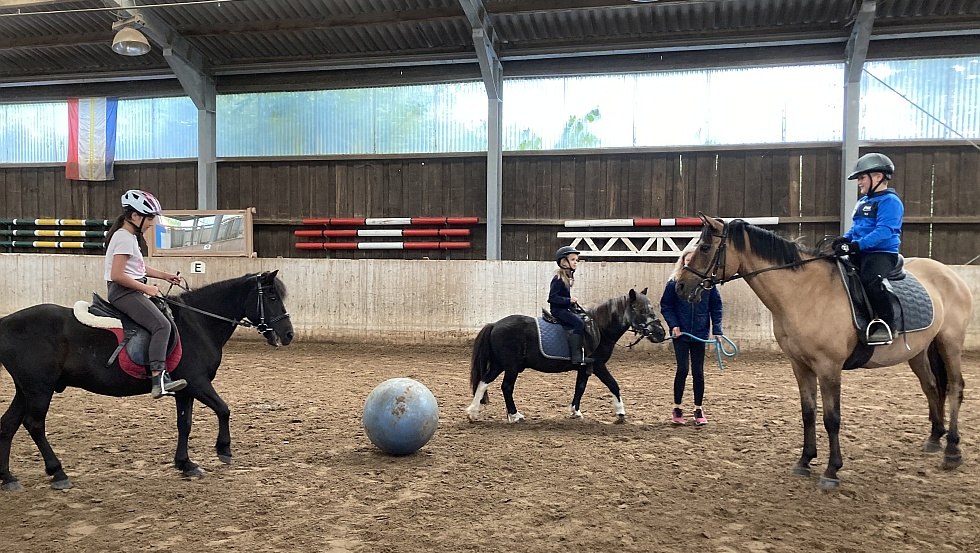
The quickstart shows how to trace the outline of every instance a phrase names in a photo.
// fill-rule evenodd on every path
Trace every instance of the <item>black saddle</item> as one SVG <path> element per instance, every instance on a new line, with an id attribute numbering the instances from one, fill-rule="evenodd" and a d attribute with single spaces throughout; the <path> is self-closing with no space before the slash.
<path id="1" fill-rule="evenodd" d="M 925 289 L 915 276 L 904 271 L 904 258 L 900 257 L 896 269 L 883 280 L 883 285 L 891 300 L 896 317 L 892 330 L 895 337 L 901 334 L 925 330 L 932 325 L 934 314 L 932 300 Z M 866 328 L 872 319 L 872 310 L 869 304 L 856 268 L 848 259 L 838 258 L 838 265 L 843 283 L 851 300 L 852 320 L 859 336 L 864 337 Z M 859 367 L 870 358 L 874 347 L 864 344 L 862 340 L 845 364 L 845 369 L 855 368 Z"/>
<path id="2" fill-rule="evenodd" d="M 585 330 L 586 342 L 585 347 L 588 354 L 598 345 L 598 332 L 594 320 L 583 308 L 580 307 L 570 310 L 581 319 L 585 325 Z M 547 308 L 542 308 L 541 318 L 547 323 L 558 325 L 564 330 L 566 334 L 571 334 L 574 330 L 556 317 Z"/>
<path id="3" fill-rule="evenodd" d="M 133 362 L 139 365 L 148 365 L 148 356 L 147 352 L 150 338 L 149 332 L 124 313 L 116 308 L 112 304 L 100 297 L 97 293 L 93 293 L 93 300 L 87 311 L 94 316 L 116 318 L 122 322 L 124 337 L 119 345 L 107 361 L 106 366 L 110 366 L 120 353 L 124 347 Z M 159 310 L 163 313 L 170 323 L 171 328 L 168 340 L 167 354 L 171 354 L 178 344 L 178 331 L 171 310 L 164 300 L 160 298 L 152 297 L 150 299 Z"/>

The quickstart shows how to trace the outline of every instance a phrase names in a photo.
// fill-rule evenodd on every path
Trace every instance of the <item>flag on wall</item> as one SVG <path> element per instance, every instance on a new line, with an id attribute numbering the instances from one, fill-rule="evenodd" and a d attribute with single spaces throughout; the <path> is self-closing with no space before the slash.
<path id="1" fill-rule="evenodd" d="M 73 180 L 85 180 L 102 181 L 113 180 L 113 167 L 116 136 L 116 119 L 118 98 L 68 98 L 69 132 L 68 157 L 66 167 L 66 178 Z"/>

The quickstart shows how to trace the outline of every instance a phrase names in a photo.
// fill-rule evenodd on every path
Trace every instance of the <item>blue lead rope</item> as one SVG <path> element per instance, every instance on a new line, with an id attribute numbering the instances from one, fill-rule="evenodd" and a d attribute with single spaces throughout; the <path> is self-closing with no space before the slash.
<path id="1" fill-rule="evenodd" d="M 716 336 L 712 339 L 703 339 L 686 332 L 682 332 L 681 335 L 686 336 L 700 342 L 707 344 L 714 344 L 720 371 L 724 372 L 723 357 L 735 357 L 738 353 L 738 347 L 731 339 L 726 336 Z M 731 350 L 726 350 L 722 338 L 730 346 Z M 672 335 L 669 339 L 675 339 Z"/>

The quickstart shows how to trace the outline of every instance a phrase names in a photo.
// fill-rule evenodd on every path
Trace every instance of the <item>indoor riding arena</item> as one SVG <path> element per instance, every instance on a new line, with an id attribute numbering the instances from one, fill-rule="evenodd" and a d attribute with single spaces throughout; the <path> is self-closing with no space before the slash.
<path id="1" fill-rule="evenodd" d="M 769 553 L 980 551 L 980 216 L 980 46 L 980 4 L 854 0 L 788 4 L 777 0 L 439 0 L 354 2 L 249 0 L 0 0 L 0 316 L 0 550 L 5 552 L 200 551 L 359 553 L 415 551 L 549 553 L 564 551 Z M 904 208 L 897 233 L 907 279 L 924 282 L 922 298 L 899 298 L 901 332 L 890 345 L 864 345 L 834 251 L 860 215 L 867 180 L 884 174 Z M 117 257 L 105 243 L 118 222 L 137 239 L 149 284 L 156 284 L 181 336 L 170 379 L 187 381 L 172 397 L 152 398 L 150 368 L 118 341 L 127 333 L 87 310 L 95 292 L 105 299 Z M 724 311 L 704 349 L 704 424 L 695 424 L 691 375 L 684 383 L 684 425 L 672 422 L 676 360 L 661 304 L 670 279 L 720 293 Z M 431 390 L 439 407 L 435 435 L 410 455 L 389 455 L 371 441 L 363 413 L 370 392 L 391 378 L 411 378 Z M 579 255 L 569 290 L 602 331 L 591 372 L 548 354 L 545 334 L 529 321 L 549 308 L 549 285 L 562 275 L 568 245 Z M 493 359 L 545 359 L 489 381 L 487 404 L 479 404 L 473 371 L 481 330 L 511 315 L 527 315 L 531 342 L 493 344 Z M 159 212 L 126 211 L 124 192 L 149 192 L 163 207 Z M 801 387 L 824 361 L 812 410 Z M 881 154 L 892 166 L 854 172 L 869 153 Z M 817 447 L 808 471 L 800 470 L 806 442 Z M 929 323 L 909 329 L 915 310 L 927 309 Z M 641 306 L 649 305 L 655 324 L 638 323 Z M 587 383 L 578 410 L 572 406 L 578 380 Z M 520 420 L 506 409 L 509 381 Z M 843 467 L 831 471 L 837 440 Z"/>

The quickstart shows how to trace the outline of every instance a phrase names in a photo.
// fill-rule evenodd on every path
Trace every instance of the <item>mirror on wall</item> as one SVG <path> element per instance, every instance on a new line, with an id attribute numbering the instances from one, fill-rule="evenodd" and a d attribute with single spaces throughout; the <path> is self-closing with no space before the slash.
<path id="1" fill-rule="evenodd" d="M 254 257 L 252 242 L 252 217 L 254 207 L 243 210 L 227 210 L 205 211 L 192 210 L 182 211 L 166 211 L 157 220 L 152 237 L 147 236 L 150 256 L 231 256 Z"/>

